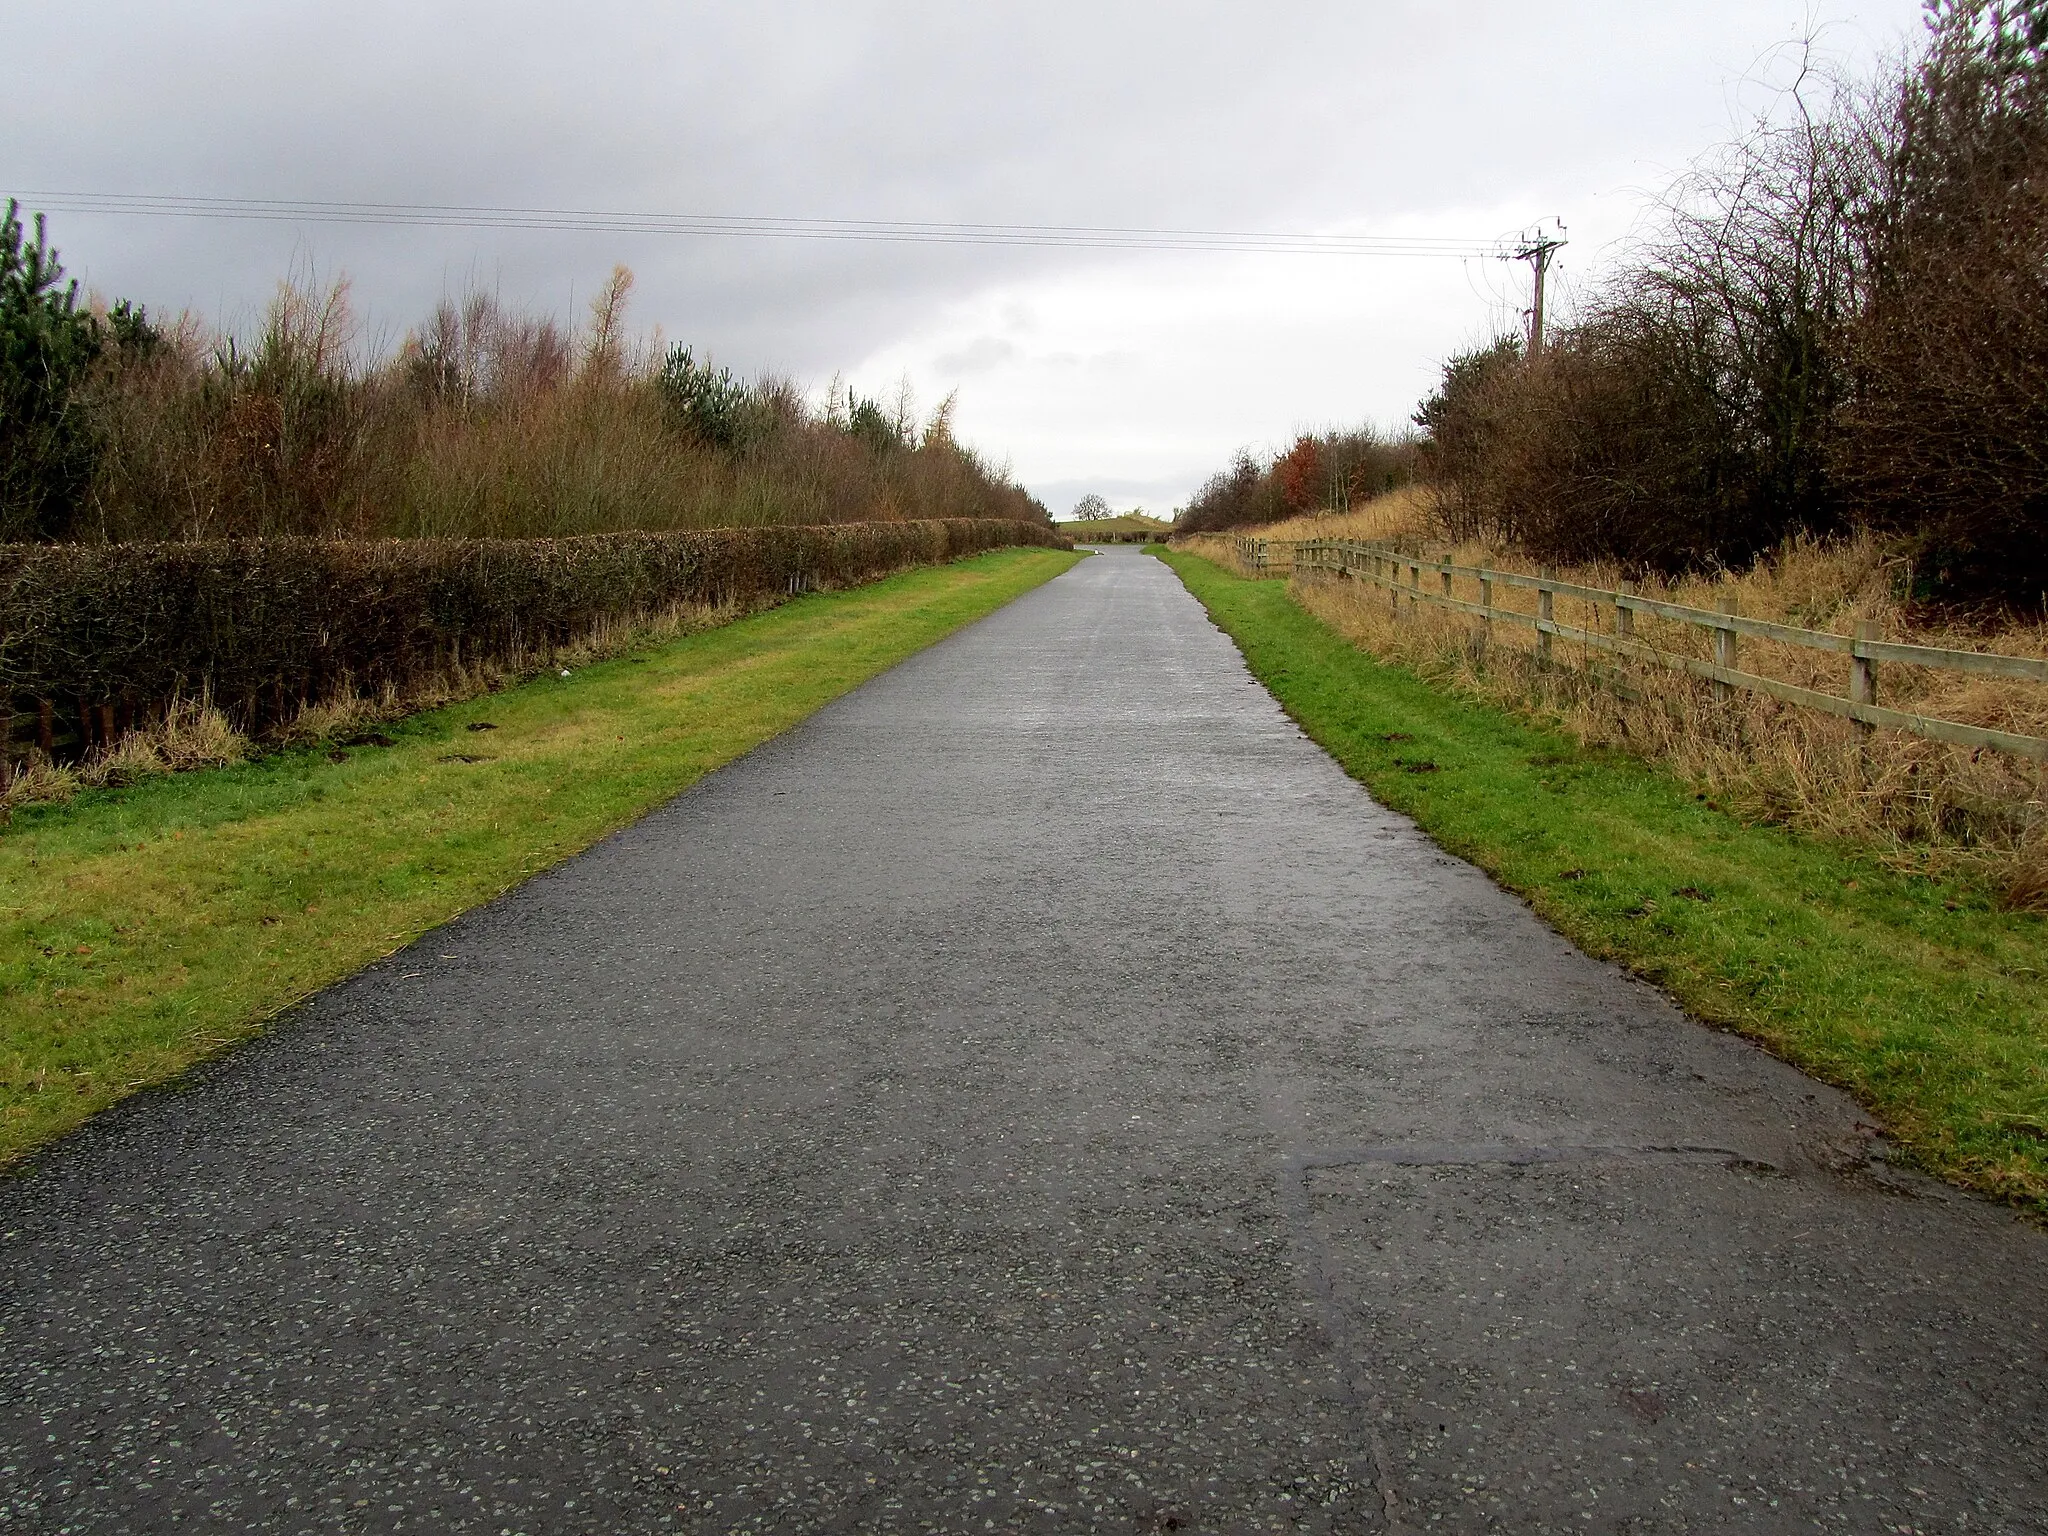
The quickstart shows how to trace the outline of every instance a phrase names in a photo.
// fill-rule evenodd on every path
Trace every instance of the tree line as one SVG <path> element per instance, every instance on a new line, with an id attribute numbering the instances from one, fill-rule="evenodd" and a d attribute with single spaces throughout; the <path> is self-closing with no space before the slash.
<path id="1" fill-rule="evenodd" d="M 1247 450 L 1240 451 L 1229 467 L 1210 477 L 1176 516 L 1176 530 L 1182 533 L 1213 532 L 1261 524 L 1320 510 L 1341 511 L 1412 482 L 1418 470 L 1418 443 L 1409 436 L 1384 434 L 1369 426 L 1299 436 L 1289 448 L 1263 461 Z"/>
<path id="2" fill-rule="evenodd" d="M 1749 132 L 1705 158 L 1666 191 L 1644 233 L 1533 358 L 1516 335 L 1453 356 L 1414 419 L 1422 435 L 1412 450 L 1446 537 L 1492 539 L 1557 562 L 1608 561 L 1648 574 L 1745 566 L 1789 538 L 1874 530 L 1893 543 L 1921 598 L 2037 607 L 2048 592 L 2048 0 L 1928 0 L 1922 39 L 1865 79 L 1850 79 L 1805 57 L 1796 80 Z M 1301 509 L 1302 473 L 1318 449 L 1306 438 L 1267 465 L 1245 455 L 1196 495 L 1182 526 L 1212 528 L 1271 520 Z"/>

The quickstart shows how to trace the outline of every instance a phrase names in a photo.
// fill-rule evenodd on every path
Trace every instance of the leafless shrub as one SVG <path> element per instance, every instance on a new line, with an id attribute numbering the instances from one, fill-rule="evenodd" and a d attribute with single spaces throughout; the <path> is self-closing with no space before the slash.
<path id="1" fill-rule="evenodd" d="M 1856 246 L 1850 216 L 1861 175 L 1860 140 L 1844 128 L 1849 86 L 1808 68 L 1745 138 L 1703 161 L 1667 194 L 1652 230 L 1614 278 L 1536 360 L 1510 339 L 1455 359 L 1417 419 L 1430 434 L 1428 459 L 1443 490 L 1444 531 L 1451 536 L 1501 538 L 1553 560 L 1613 559 L 1640 573 L 1744 564 L 1793 533 L 1834 531 L 1844 520 L 1824 459 L 1842 380 L 1838 337 L 1857 290 Z"/>
<path id="2" fill-rule="evenodd" d="M 1803 61 L 1797 78 L 1747 136 L 1704 160 L 1672 189 L 1646 237 L 1541 357 L 1526 361 L 1513 341 L 1455 358 L 1420 413 L 1445 536 L 1497 538 L 1552 561 L 1615 560 L 1635 573 L 1742 567 L 1791 536 L 1873 528 L 1904 539 L 1921 596 L 2036 605 L 2048 587 L 2048 4 L 1933 0 L 1925 47 L 1860 86 Z"/>

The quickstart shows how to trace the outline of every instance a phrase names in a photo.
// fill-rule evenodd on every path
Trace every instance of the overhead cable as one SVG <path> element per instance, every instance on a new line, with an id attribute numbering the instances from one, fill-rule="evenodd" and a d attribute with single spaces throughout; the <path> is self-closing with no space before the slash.
<path id="1" fill-rule="evenodd" d="M 49 191 L 15 194 L 42 212 L 479 229 L 1036 247 L 1344 256 L 1486 257 L 1502 255 L 1507 248 L 1502 240 L 1234 230 L 1184 230 L 1132 227 L 643 213 L 600 210 L 324 200 L 232 198 Z"/>

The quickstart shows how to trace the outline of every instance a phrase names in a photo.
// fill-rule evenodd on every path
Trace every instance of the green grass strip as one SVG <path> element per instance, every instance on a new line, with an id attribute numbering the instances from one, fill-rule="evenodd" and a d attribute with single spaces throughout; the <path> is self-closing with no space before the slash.
<path id="1" fill-rule="evenodd" d="M 179 775 L 19 813 L 0 839 L 0 1164 L 59 1134 L 99 1109 L 257 1031 L 280 1010 L 602 838 L 887 668 L 1065 570 L 1080 556 L 1048 550 L 1008 550 L 797 601 L 723 627 L 386 726 L 394 746 L 355 748 L 337 763 L 324 750 L 283 753 L 236 768 Z"/>
<path id="2" fill-rule="evenodd" d="M 1291 716 L 1384 804 L 1411 817 L 1445 849 L 1477 864 L 1590 954 L 1616 961 L 1664 988 L 1696 1017 L 1746 1034 L 1817 1077 L 1850 1090 L 1923 1166 L 1968 1187 L 2048 1213 L 2048 927 L 2039 916 L 1998 911 L 1983 892 L 1891 871 L 1856 850 L 1741 821 L 1710 806 L 1669 773 L 1632 757 L 1584 749 L 1568 736 L 1478 702 L 1450 695 L 1363 653 L 1291 600 L 1283 582 L 1243 580 L 1194 555 L 1162 554 Z"/>

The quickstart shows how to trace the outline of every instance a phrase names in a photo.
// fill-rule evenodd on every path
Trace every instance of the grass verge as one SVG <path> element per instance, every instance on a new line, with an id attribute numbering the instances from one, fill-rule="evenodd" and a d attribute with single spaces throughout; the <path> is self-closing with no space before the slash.
<path id="1" fill-rule="evenodd" d="M 1664 988 L 1696 1017 L 1747 1034 L 1817 1077 L 1853 1092 L 1919 1164 L 1959 1184 L 2048 1214 L 2048 926 L 2039 915 L 1999 911 L 1986 890 L 1891 870 L 1856 850 L 1730 816 L 1660 769 L 1430 687 L 1406 670 L 1375 661 L 1290 600 L 1284 583 L 1242 579 L 1195 555 L 1161 552 L 1290 715 L 1382 802 L 1412 818 L 1444 848 L 1479 865 L 1590 954 L 1616 961 Z"/>
<path id="2" fill-rule="evenodd" d="M 837 593 L 806 597 L 736 623 L 388 725 L 379 745 L 282 753 L 238 767 L 176 775 L 21 811 L 0 838 L 0 1164 L 10 1161 L 132 1091 L 157 1083 L 259 1029 L 280 1010 L 589 845 L 890 666 L 1068 568 L 1079 556 L 1034 549 L 1002 551 Z"/>

